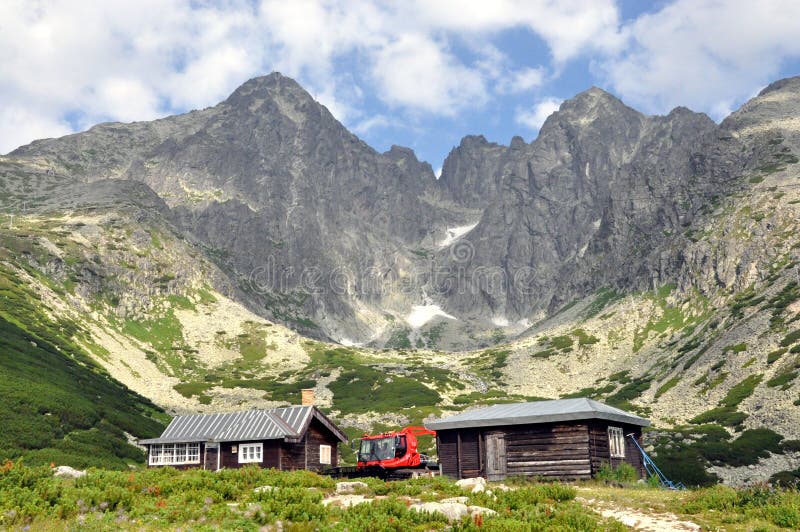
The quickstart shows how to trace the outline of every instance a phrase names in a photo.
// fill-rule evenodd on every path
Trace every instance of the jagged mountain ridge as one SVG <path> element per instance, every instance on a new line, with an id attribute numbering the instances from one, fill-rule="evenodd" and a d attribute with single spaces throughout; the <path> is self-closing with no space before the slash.
<path id="1" fill-rule="evenodd" d="M 294 81 L 276 73 L 244 83 L 225 101 L 214 107 L 148 123 L 104 124 L 83 133 L 61 139 L 38 141 L 12 152 L 12 156 L 43 161 L 59 172 L 90 181 L 112 177 L 145 182 L 171 206 L 174 223 L 225 258 L 225 266 L 265 314 L 289 322 L 311 335 L 364 336 L 366 332 L 355 315 L 355 295 L 368 302 L 374 295 L 369 272 L 383 272 L 398 268 L 397 261 L 432 228 L 454 216 L 429 207 L 423 198 L 435 196 L 435 178 L 429 164 L 419 162 L 410 150 L 396 147 L 381 155 L 354 136 Z M 327 272 L 338 271 L 337 286 L 331 287 Z M 310 285 L 319 274 L 321 287 Z M 320 293 L 309 297 L 316 287 Z"/>
<path id="2" fill-rule="evenodd" d="M 294 81 L 277 73 L 248 81 L 218 106 L 146 123 L 104 124 L 68 137 L 38 141 L 12 152 L 12 157 L 82 182 L 111 178 L 144 182 L 170 206 L 169 217 L 176 227 L 205 248 L 240 289 L 240 298 L 259 314 L 288 323 L 309 335 L 381 344 L 390 336 L 409 338 L 416 326 L 404 323 L 413 305 L 440 306 L 454 319 L 435 317 L 422 328 L 444 323 L 455 348 L 486 343 L 485 331 L 507 324 L 511 336 L 572 300 L 608 286 L 623 291 L 647 289 L 682 279 L 681 290 L 694 287 L 681 269 L 686 264 L 677 241 L 711 200 L 743 189 L 742 175 L 761 164 L 763 145 L 749 149 L 730 132 L 735 115 L 719 127 L 704 115 L 679 107 L 666 116 L 646 117 L 597 87 L 566 101 L 544 124 L 539 136 L 529 145 L 516 136 L 508 148 L 469 136 L 447 157 L 440 180 L 406 148 L 395 147 L 381 155 L 350 133 Z M 441 245 L 444 228 L 470 225 L 476 226 L 446 247 Z M 791 80 L 770 89 L 777 95 L 794 89 Z M 695 286 L 707 292 L 713 286 Z"/>

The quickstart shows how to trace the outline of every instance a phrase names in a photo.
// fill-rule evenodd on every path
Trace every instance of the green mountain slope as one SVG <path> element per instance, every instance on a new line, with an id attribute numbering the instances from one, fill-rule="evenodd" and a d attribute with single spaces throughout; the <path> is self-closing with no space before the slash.
<path id="1" fill-rule="evenodd" d="M 0 266 L 0 419 L 3 434 L 0 457 L 15 460 L 21 457 L 29 464 L 49 463 L 68 464 L 78 467 L 95 466 L 122 468 L 128 463 L 141 462 L 143 452 L 129 443 L 125 433 L 139 437 L 154 436 L 162 431 L 165 417 L 162 411 L 146 398 L 132 392 L 107 374 L 75 340 L 86 335 L 75 323 L 64 321 L 50 320 L 43 311 L 42 303 L 20 278 L 4 266 Z"/>

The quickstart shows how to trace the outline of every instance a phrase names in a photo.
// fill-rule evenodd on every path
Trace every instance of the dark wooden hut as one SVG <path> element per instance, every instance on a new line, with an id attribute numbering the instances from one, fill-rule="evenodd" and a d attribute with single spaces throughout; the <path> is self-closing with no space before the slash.
<path id="1" fill-rule="evenodd" d="M 185 415 L 175 417 L 159 438 L 140 440 L 140 444 L 146 446 L 149 466 L 170 466 L 178 468 L 197 467 L 212 470 L 241 467 L 245 465 L 255 464 L 262 467 L 289 470 L 303 469 L 316 470 L 336 466 L 338 459 L 338 444 L 347 440 L 343 432 L 314 405 L 305 405 L 263 410 L 253 410 L 230 413 Z"/>
<path id="2" fill-rule="evenodd" d="M 559 479 L 586 479 L 594 477 L 604 463 L 615 467 L 624 462 L 630 463 L 643 477 L 645 474 L 641 454 L 632 441 L 631 436 L 641 444 L 641 428 L 649 425 L 649 420 L 587 398 L 557 400 L 497 405 L 469 411 L 426 423 L 426 427 L 437 432 L 438 455 L 443 474 L 459 479 L 482 476 L 492 480 L 501 480 L 510 475 L 525 475 Z"/>

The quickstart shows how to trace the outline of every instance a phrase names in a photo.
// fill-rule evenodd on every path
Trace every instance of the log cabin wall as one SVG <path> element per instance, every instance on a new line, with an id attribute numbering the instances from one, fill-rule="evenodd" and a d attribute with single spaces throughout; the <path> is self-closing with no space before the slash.
<path id="1" fill-rule="evenodd" d="M 507 460 L 507 475 L 538 476 L 555 479 L 587 479 L 591 477 L 589 434 L 588 426 L 584 423 L 575 424 L 554 424 L 526 425 L 505 427 L 505 449 Z"/>
<path id="2" fill-rule="evenodd" d="M 505 444 L 503 449 L 507 475 L 541 476 L 545 478 L 565 480 L 593 478 L 604 462 L 616 467 L 624 461 L 631 464 L 643 477 L 645 473 L 640 453 L 626 435 L 632 432 L 641 444 L 641 427 L 613 422 L 609 425 L 621 427 L 625 436 L 625 458 L 610 457 L 608 430 L 609 422 L 594 420 L 571 423 L 538 424 L 472 429 L 439 430 L 437 442 L 442 474 L 458 479 L 487 475 L 486 464 L 490 459 L 486 443 L 487 435 L 501 433 Z"/>
<path id="3" fill-rule="evenodd" d="M 338 440 L 335 435 L 316 419 L 312 419 L 303 439 L 296 443 L 283 443 L 281 447 L 281 469 L 288 470 L 307 469 L 313 471 L 318 471 L 327 467 L 336 467 L 338 463 Z M 320 464 L 320 445 L 329 445 L 331 449 L 331 464 Z"/>
<path id="4" fill-rule="evenodd" d="M 458 430 L 441 430 L 437 432 L 437 451 L 442 474 L 452 478 L 459 478 L 459 461 L 457 437 Z"/>
<path id="5" fill-rule="evenodd" d="M 480 476 L 483 474 L 481 466 L 482 463 L 481 456 L 480 434 L 477 430 L 466 429 L 458 431 L 457 437 L 461 440 L 457 441 L 457 445 L 460 449 L 459 458 L 459 478 L 472 478 Z"/>
<path id="6" fill-rule="evenodd" d="M 261 462 L 239 463 L 239 449 L 242 444 L 253 443 L 260 443 L 256 441 L 228 442 L 223 442 L 218 445 L 221 452 L 220 463 L 220 468 L 238 468 L 252 465 L 256 465 L 263 468 L 278 468 L 280 463 L 280 440 L 266 440 L 261 442 L 263 445 Z M 237 452 L 233 453 L 233 446 L 237 447 Z M 211 469 L 217 466 L 215 464 Z"/>
<path id="7" fill-rule="evenodd" d="M 616 468 L 624 461 L 634 467 L 643 479 L 646 474 L 641 454 L 627 435 L 632 433 L 641 446 L 642 432 L 641 427 L 633 425 L 598 420 L 590 423 L 589 428 L 592 475 L 596 475 L 602 466 L 607 463 Z M 610 453 L 610 447 L 608 430 L 609 426 L 622 428 L 625 442 L 625 457 L 612 457 Z"/>

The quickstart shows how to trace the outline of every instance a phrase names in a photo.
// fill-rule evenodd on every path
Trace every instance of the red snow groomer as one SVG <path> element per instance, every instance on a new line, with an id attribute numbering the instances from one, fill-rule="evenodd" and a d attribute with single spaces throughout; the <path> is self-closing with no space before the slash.
<path id="1" fill-rule="evenodd" d="M 438 471 L 438 463 L 418 451 L 418 436 L 425 435 L 436 436 L 435 432 L 420 426 L 408 426 L 397 432 L 390 432 L 374 435 L 365 435 L 361 438 L 357 456 L 357 467 L 339 467 L 329 471 L 330 475 L 353 478 L 371 476 L 386 479 L 399 479 L 408 478 L 421 474 L 432 474 Z"/>

